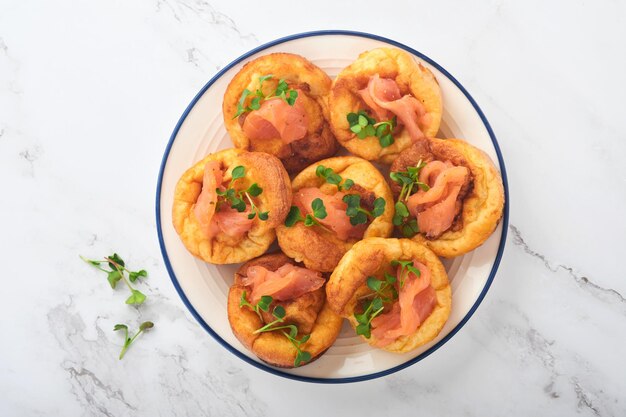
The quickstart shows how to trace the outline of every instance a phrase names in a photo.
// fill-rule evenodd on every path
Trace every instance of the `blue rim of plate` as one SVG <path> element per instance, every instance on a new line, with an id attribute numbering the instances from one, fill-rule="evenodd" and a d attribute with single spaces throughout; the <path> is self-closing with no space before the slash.
<path id="1" fill-rule="evenodd" d="M 156 195 L 156 219 L 159 244 L 166 267 L 173 284 L 186 307 L 203 328 L 225 348 L 244 361 L 260 369 L 281 377 L 306 382 L 332 384 L 357 382 L 369 380 L 389 375 L 412 365 L 427 357 L 441 347 L 457 333 L 471 317 L 483 300 L 491 285 L 498 269 L 503 253 L 506 241 L 509 217 L 509 195 L 507 177 L 503 158 L 495 134 L 482 111 L 476 102 L 462 85 L 448 72 L 436 62 L 415 49 L 393 40 L 369 33 L 343 30 L 323 30 L 305 32 L 291 35 L 274 40 L 257 47 L 242 55 L 227 65 L 211 78 L 205 86 L 199 91 L 185 110 L 178 122 L 167 144 L 160 168 L 158 177 Z M 505 194 L 505 203 L 503 212 L 501 240 L 495 260 L 486 283 L 478 298 L 470 310 L 451 332 L 426 351 L 414 358 L 402 364 L 386 370 L 362 376 L 339 378 L 319 378 L 302 376 L 290 374 L 256 361 L 242 353 L 224 340 L 206 323 L 191 304 L 181 287 L 171 265 L 164 242 L 162 230 L 160 205 L 161 197 L 161 188 L 163 175 L 170 151 L 180 128 L 191 110 L 204 93 L 227 71 L 237 64 L 255 54 L 273 46 L 297 39 L 329 35 L 341 35 L 367 38 L 387 43 L 402 49 L 419 57 L 437 69 L 454 83 L 463 93 L 470 102 L 480 117 L 490 136 L 498 158 Z"/>

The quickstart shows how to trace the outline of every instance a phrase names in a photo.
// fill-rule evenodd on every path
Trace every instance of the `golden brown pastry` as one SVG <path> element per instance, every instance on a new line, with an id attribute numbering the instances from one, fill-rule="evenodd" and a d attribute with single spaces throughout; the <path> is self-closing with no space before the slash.
<path id="1" fill-rule="evenodd" d="M 332 310 L 343 317 L 347 318 L 355 329 L 370 345 L 393 352 L 402 353 L 410 351 L 434 339 L 439 333 L 448 319 L 451 309 L 451 291 L 445 269 L 436 255 L 426 247 L 407 239 L 368 238 L 356 243 L 343 257 L 332 274 L 326 286 L 327 302 Z"/>
<path id="2" fill-rule="evenodd" d="M 470 251 L 481 245 L 494 231 L 502 216 L 504 203 L 504 192 L 501 176 L 488 156 L 479 149 L 460 139 L 442 139 L 430 138 L 419 141 L 401 155 L 391 166 L 392 188 L 404 208 L 396 206 L 395 224 L 399 225 L 404 236 L 412 237 L 415 241 L 426 245 L 438 255 L 449 258 L 461 255 Z M 412 176 L 412 180 L 406 178 Z"/>
<path id="3" fill-rule="evenodd" d="M 357 60 L 343 70 L 334 81 L 329 100 L 331 128 L 339 143 L 352 153 L 363 158 L 389 164 L 403 151 L 419 138 L 436 136 L 439 128 L 442 114 L 442 99 L 440 89 L 436 79 L 430 71 L 406 52 L 395 48 L 379 48 L 362 53 Z"/>
<path id="4" fill-rule="evenodd" d="M 388 237 L 392 232 L 393 203 L 391 191 L 382 174 L 370 163 L 358 157 L 347 156 L 326 159 L 309 166 L 293 179 L 292 186 L 294 196 L 291 210 L 284 224 L 277 227 L 278 243 L 284 253 L 302 263 L 308 268 L 324 272 L 331 272 L 345 253 L 357 241 L 367 237 Z"/>
<path id="5" fill-rule="evenodd" d="M 321 273 L 304 268 L 282 253 L 266 255 L 248 262 L 237 271 L 228 295 L 228 317 L 233 332 L 243 345 L 254 353 L 262 360 L 274 366 L 288 368 L 304 365 L 318 358 L 333 344 L 341 329 L 343 319 L 329 309 L 326 300 L 324 289 L 325 279 Z"/>
<path id="6" fill-rule="evenodd" d="M 283 163 L 288 172 L 295 173 L 314 162 L 332 155 L 336 152 L 338 145 L 329 127 L 327 102 L 331 81 L 326 73 L 306 59 L 298 55 L 283 53 L 273 53 L 258 58 L 246 64 L 231 81 L 224 95 L 223 108 L 224 123 L 236 147 L 241 149 L 266 152 L 277 156 Z"/>
<path id="7" fill-rule="evenodd" d="M 283 222 L 289 210 L 291 199 L 291 191 L 288 174 L 278 159 L 271 155 L 259 152 L 249 152 L 236 149 L 227 149 L 207 156 L 184 173 L 176 186 L 172 213 L 174 227 L 187 249 L 194 255 L 208 262 L 222 264 L 242 262 L 258 256 L 266 251 L 275 238 L 275 227 Z"/>

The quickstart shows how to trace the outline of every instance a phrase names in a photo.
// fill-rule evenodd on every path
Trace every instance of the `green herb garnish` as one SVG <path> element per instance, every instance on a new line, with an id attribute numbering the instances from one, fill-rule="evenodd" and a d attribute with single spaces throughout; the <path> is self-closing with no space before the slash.
<path id="1" fill-rule="evenodd" d="M 421 278 L 421 273 L 419 269 L 415 267 L 413 261 L 391 260 L 391 266 L 400 266 L 400 287 L 402 287 L 406 278 L 409 273 L 413 273 L 417 278 Z"/>
<path id="2" fill-rule="evenodd" d="M 234 182 L 237 180 L 245 177 L 245 166 L 236 166 L 232 171 L 232 177 L 228 186 L 225 190 L 215 189 L 218 196 L 222 197 L 222 201 L 218 200 L 217 209 L 219 209 L 220 204 L 223 202 L 228 202 L 232 208 L 237 210 L 239 212 L 244 212 L 246 209 L 246 200 L 249 202 L 251 209 L 248 219 L 252 219 L 258 214 L 260 220 L 264 221 L 268 219 L 269 212 L 260 212 L 251 197 L 258 197 L 264 190 L 256 183 L 251 184 L 247 189 L 240 191 L 235 190 L 233 187 Z"/>
<path id="3" fill-rule="evenodd" d="M 284 322 L 286 313 L 284 308 L 279 305 L 274 308 L 272 314 L 275 319 L 271 322 L 254 331 L 253 334 L 279 330 L 283 330 L 280 332 L 290 341 L 297 351 L 294 363 L 295 367 L 301 366 L 304 362 L 310 361 L 311 357 L 310 353 L 302 350 L 300 346 L 308 341 L 311 335 L 305 335 L 300 338 L 300 340 L 297 339 L 298 331 L 297 327 L 293 324 L 285 325 L 278 325 Z M 283 331 L 288 329 L 288 332 Z"/>
<path id="4" fill-rule="evenodd" d="M 257 303 L 253 305 L 247 301 L 247 292 L 244 290 L 241 295 L 240 300 L 239 307 L 242 308 L 246 306 L 256 312 L 258 316 L 262 319 L 261 311 L 269 312 L 269 307 L 273 300 L 272 296 L 263 295 Z"/>
<path id="5" fill-rule="evenodd" d="M 373 276 L 369 276 L 366 280 L 368 288 L 375 292 L 377 296 L 379 296 L 384 303 L 390 302 L 398 298 L 398 293 L 394 285 L 398 279 L 395 276 L 385 272 L 384 280 L 380 280 Z"/>
<path id="6" fill-rule="evenodd" d="M 322 226 L 316 219 L 323 219 L 327 217 L 327 213 L 322 199 L 317 198 L 312 201 L 311 207 L 314 212 L 303 217 L 300 209 L 296 206 L 292 206 L 286 218 L 284 223 L 286 227 L 290 227 L 294 226 L 297 222 L 302 221 L 306 227 L 310 227 L 315 225 Z"/>
<path id="7" fill-rule="evenodd" d="M 414 190 L 421 189 L 426 192 L 431 188 L 425 183 L 419 181 L 420 170 L 426 166 L 426 163 L 421 160 L 413 167 L 407 167 L 407 171 L 392 172 L 389 174 L 391 179 L 402 186 L 401 192 L 395 205 L 395 212 L 393 220 L 393 224 L 400 227 L 402 232 L 405 237 L 411 237 L 418 233 L 419 229 L 415 218 L 411 218 L 406 202 Z"/>
<path id="8" fill-rule="evenodd" d="M 134 341 L 141 333 L 146 331 L 154 327 L 154 323 L 150 321 L 142 322 L 139 329 L 135 335 L 131 338 L 129 337 L 128 330 L 128 326 L 124 324 L 116 324 L 113 331 L 124 330 L 125 334 L 125 340 L 124 345 L 119 356 L 119 360 L 121 360 L 130 346 Z"/>
<path id="9" fill-rule="evenodd" d="M 350 223 L 353 225 L 364 224 L 368 222 L 368 218 L 375 218 L 380 216 L 384 213 L 386 202 L 384 198 L 380 197 L 376 198 L 374 202 L 374 206 L 371 212 L 361 207 L 361 196 L 357 194 L 347 194 L 341 200 L 347 204 L 346 214 L 350 219 Z"/>
<path id="10" fill-rule="evenodd" d="M 139 277 L 144 278 L 148 275 L 146 270 L 132 271 L 125 267 L 125 263 L 121 257 L 115 253 L 101 260 L 88 259 L 80 256 L 82 260 L 107 274 L 107 279 L 112 289 L 115 289 L 119 281 L 123 281 L 132 293 L 126 300 L 126 304 L 137 305 L 141 304 L 145 301 L 146 297 L 142 292 L 132 287 L 130 282 L 134 283 Z M 102 268 L 103 263 L 111 269 Z"/>
<path id="11" fill-rule="evenodd" d="M 357 335 L 362 335 L 368 339 L 371 337 L 371 321 L 383 311 L 383 301 L 381 297 L 376 297 L 371 300 L 366 301 L 363 306 L 363 313 L 355 313 L 354 316 L 358 323 L 356 327 L 356 331 Z"/>
<path id="12" fill-rule="evenodd" d="M 378 122 L 373 118 L 369 116 L 365 110 L 361 110 L 357 113 L 348 113 L 346 117 L 350 125 L 350 129 L 359 139 L 363 139 L 374 136 L 378 138 L 381 147 L 387 147 L 394 143 L 394 139 L 392 133 L 397 125 L 397 118 L 395 115 L 391 120 Z"/>
<path id="13" fill-rule="evenodd" d="M 351 179 L 347 179 L 344 181 L 342 177 L 338 174 L 331 168 L 326 167 L 320 164 L 316 169 L 316 175 L 321 178 L 325 179 L 327 183 L 331 184 L 336 185 L 339 191 L 348 190 L 354 185 L 354 181 Z"/>
<path id="14" fill-rule="evenodd" d="M 253 94 L 250 90 L 244 89 L 240 98 L 237 104 L 237 110 L 233 118 L 234 119 L 238 117 L 243 113 L 259 109 L 261 105 L 261 101 L 276 97 L 281 98 L 291 106 L 293 106 L 298 96 L 298 92 L 294 89 L 290 89 L 287 83 L 284 79 L 280 79 L 275 91 L 269 95 L 265 95 L 262 88 L 264 81 L 269 80 L 273 78 L 273 74 L 270 74 L 259 77 L 259 86 L 255 92 L 253 97 L 250 101 L 250 103 L 247 107 L 245 104 L 248 97 Z"/>

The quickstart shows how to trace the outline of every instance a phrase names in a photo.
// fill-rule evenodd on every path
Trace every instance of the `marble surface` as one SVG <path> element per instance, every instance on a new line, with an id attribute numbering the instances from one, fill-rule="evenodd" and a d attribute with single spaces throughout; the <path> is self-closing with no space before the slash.
<path id="1" fill-rule="evenodd" d="M 380 10 L 380 2 L 364 0 L 357 5 L 323 0 L 307 11 L 287 1 L 243 2 L 192 0 L 93 1 L 89 2 L 0 0 L 0 254 L 4 266 L 0 304 L 0 416 L 245 415 L 447 415 L 456 416 L 514 415 L 626 416 L 626 281 L 617 260 L 626 253 L 624 210 L 626 203 L 626 128 L 622 125 L 626 84 L 625 25 L 626 3 L 611 1 L 583 2 L 491 1 L 480 4 L 399 2 L 390 10 Z M 465 85 L 485 112 L 498 136 L 509 174 L 511 214 L 507 248 L 494 284 L 473 318 L 446 346 L 413 367 L 382 379 L 350 385 L 328 386 L 287 381 L 253 368 L 219 346 L 189 315 L 170 283 L 158 249 L 154 211 L 156 178 L 163 150 L 176 121 L 192 97 L 217 70 L 248 49 L 286 34 L 323 28 L 340 28 L 375 32 L 413 46 L 439 62 Z M 124 305 L 125 290 L 112 291 L 103 277 L 81 262 L 77 255 L 100 256 L 116 249 L 130 264 L 148 269 L 151 277 L 142 286 L 150 300 L 139 309 Z M 123 362 L 117 360 L 122 338 L 110 329 L 120 321 L 136 327 L 142 320 L 153 320 L 157 326 L 134 345 Z"/>

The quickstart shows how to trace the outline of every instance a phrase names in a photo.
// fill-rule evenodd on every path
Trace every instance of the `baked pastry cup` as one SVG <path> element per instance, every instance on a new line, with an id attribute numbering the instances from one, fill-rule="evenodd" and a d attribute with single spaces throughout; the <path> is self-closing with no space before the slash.
<path id="1" fill-rule="evenodd" d="M 417 267 L 418 263 L 426 267 L 427 271 L 420 267 L 422 274 L 418 278 L 407 270 L 403 270 L 402 280 L 398 279 L 391 285 L 387 285 L 380 298 L 389 297 L 382 303 L 383 309 L 373 320 L 369 333 L 361 331 L 362 338 L 371 345 L 391 352 L 400 353 L 408 352 L 434 339 L 445 325 L 451 310 L 451 290 L 446 272 L 439 258 L 425 246 L 408 239 L 399 239 L 369 238 L 356 243 L 343 257 L 332 274 L 326 286 L 327 300 L 331 309 L 341 316 L 348 319 L 353 328 L 358 331 L 365 320 L 363 316 L 365 306 L 373 301 L 379 295 L 370 288 L 373 282 L 385 282 L 386 274 L 396 277 L 399 266 L 394 266 L 398 261 L 414 263 L 410 266 Z M 384 340 L 378 337 L 374 324 L 376 320 L 398 307 L 403 297 L 403 289 L 407 290 L 413 285 L 419 285 L 422 279 L 429 279 L 430 283 L 424 282 L 424 289 L 414 297 L 420 297 L 428 291 L 432 309 L 425 310 L 417 328 L 407 334 Z M 418 303 L 417 298 L 409 298 L 409 304 Z M 399 296 L 393 297 L 392 286 Z"/>
<path id="2" fill-rule="evenodd" d="M 444 139 L 430 138 L 419 141 L 401 155 L 391 166 L 390 172 L 407 172 L 408 167 L 415 167 L 421 160 L 422 164 L 440 161 L 454 167 L 465 167 L 468 175 L 461 187 L 454 206 L 454 216 L 450 225 L 443 230 L 446 223 L 432 233 L 424 226 L 411 238 L 416 242 L 426 245 L 438 255 L 447 258 L 458 256 L 468 252 L 483 244 L 495 230 L 503 214 L 504 194 L 502 179 L 490 158 L 481 150 L 460 139 Z M 406 221 L 412 221 L 419 227 L 425 212 L 416 213 L 415 207 L 411 207 L 412 195 L 406 202 L 406 195 L 402 200 L 408 205 L 409 217 L 402 221 L 401 231 L 408 237 L 412 234 L 406 227 Z M 397 198 L 401 188 L 398 183 L 391 181 L 392 189 Z M 436 201 L 429 204 L 433 211 L 444 204 Z M 424 195 L 427 193 L 414 186 L 412 190 Z M 434 186 L 436 181 L 431 177 L 429 186 Z M 427 203 L 424 207 L 430 207 Z M 453 184 L 447 186 L 452 188 Z"/>
<path id="3" fill-rule="evenodd" d="M 341 71 L 334 81 L 329 98 L 331 128 L 339 143 L 354 154 L 368 160 L 375 160 L 387 164 L 392 163 L 402 151 L 411 146 L 417 135 L 422 134 L 427 137 L 436 136 L 439 129 L 443 109 L 441 92 L 436 79 L 432 72 L 414 59 L 411 55 L 402 50 L 394 48 L 378 48 L 360 54 L 357 60 Z M 419 130 L 411 133 L 406 125 L 399 124 L 391 133 L 394 140 L 391 145 L 382 147 L 383 141 L 374 135 L 360 139 L 351 128 L 351 124 L 348 120 L 348 115 L 363 110 L 377 122 L 383 122 L 380 115 L 369 106 L 363 96 L 363 92 L 368 91 L 370 82 L 376 76 L 399 91 L 398 97 L 413 96 L 418 103 L 411 100 L 401 106 L 412 105 L 419 107 L 420 115 L 414 114 Z M 395 114 L 388 112 L 387 119 Z M 382 86 L 383 90 L 388 86 Z"/>
<path id="4" fill-rule="evenodd" d="M 292 180 L 293 199 L 291 215 L 300 195 L 315 188 L 330 199 L 342 194 L 360 195 L 361 205 L 371 212 L 373 203 L 384 201 L 384 211 L 377 217 L 368 216 L 367 222 L 348 230 L 348 236 L 339 236 L 335 230 L 324 225 L 307 225 L 301 220 L 292 225 L 281 224 L 276 229 L 279 246 L 285 254 L 304 264 L 308 268 L 324 272 L 331 272 L 345 253 L 360 239 L 370 237 L 387 237 L 392 234 L 393 202 L 391 191 L 383 176 L 369 161 L 353 156 L 341 156 L 320 161 L 306 168 Z M 338 186 L 328 182 L 324 177 L 319 175 L 320 167 L 331 170 L 341 178 L 342 191 L 338 190 Z M 340 202 L 337 207 L 339 219 L 345 222 L 351 222 L 346 212 L 346 205 Z M 348 179 L 355 184 L 347 190 L 344 188 Z M 299 212 L 303 218 L 306 214 L 305 208 L 310 210 L 310 204 Z M 330 218 L 330 207 L 326 207 Z M 317 220 L 323 223 L 327 219 Z"/>
<path id="5" fill-rule="evenodd" d="M 225 92 L 223 103 L 223 114 L 225 126 L 236 148 L 269 153 L 279 158 L 289 173 L 296 173 L 313 162 L 333 155 L 339 147 L 329 127 L 327 102 L 331 81 L 326 73 L 306 59 L 298 55 L 286 53 L 273 53 L 258 58 L 246 64 L 232 79 Z M 263 110 L 264 102 L 274 100 L 277 110 L 266 116 L 281 130 L 274 130 L 263 120 L 257 120 L 254 124 L 246 125 L 246 120 L 253 112 L 257 117 Z M 284 103 L 290 96 L 292 90 L 297 92 L 297 98 L 289 105 Z M 282 92 L 286 86 L 285 101 L 275 97 L 276 92 Z M 258 99 L 257 92 L 266 97 L 255 104 L 253 100 Z M 291 114 L 292 119 L 285 121 L 287 114 Z M 253 110 L 257 105 L 261 105 L 261 109 Z M 248 96 L 243 95 L 245 91 L 250 92 Z M 239 115 L 240 110 L 248 110 Z M 279 85 L 282 80 L 286 83 Z"/>
<path id="6" fill-rule="evenodd" d="M 218 264 L 226 264 L 243 262 L 263 254 L 275 239 L 275 227 L 283 222 L 289 210 L 291 199 L 291 191 L 288 175 L 281 163 L 276 157 L 262 152 L 249 152 L 237 149 L 227 149 L 209 155 L 186 171 L 178 181 L 175 191 L 172 213 L 174 227 L 186 248 L 195 256 L 207 262 Z M 241 213 L 231 207 L 232 201 L 213 193 L 212 198 L 218 201 L 205 200 L 203 207 L 198 207 L 199 198 L 204 189 L 208 192 L 215 191 L 214 187 L 224 189 L 233 189 L 232 195 L 240 197 L 245 206 L 245 212 Z M 208 164 L 219 168 L 222 178 L 220 182 L 204 186 Z M 244 175 L 233 181 L 233 171 L 237 167 L 236 176 Z M 232 232 L 242 225 L 245 232 Z M 253 184 L 262 189 L 261 193 Z M 252 201 L 255 205 L 254 210 L 251 206 Z M 212 217 L 205 213 L 211 212 Z M 212 230 L 207 232 L 207 226 Z"/>
<path id="7" fill-rule="evenodd" d="M 265 362 L 276 367 L 291 368 L 309 363 L 320 357 L 335 341 L 342 327 L 343 319 L 332 311 L 328 306 L 323 286 L 290 299 L 282 300 L 275 298 L 263 308 L 258 308 L 255 312 L 256 300 L 251 300 L 251 295 L 254 291 L 248 276 L 251 267 L 262 267 L 269 271 L 276 271 L 287 264 L 303 267 L 282 253 L 266 254 L 241 266 L 235 274 L 234 282 L 229 291 L 228 298 L 228 317 L 233 333 L 242 344 Z M 287 335 L 293 329 L 287 328 L 258 332 L 258 330 L 277 320 L 275 310 L 278 305 L 284 309 L 283 321 L 273 324 L 270 328 L 294 324 L 298 334 L 292 334 L 294 342 Z M 324 282 L 325 278 L 319 278 Z"/>

